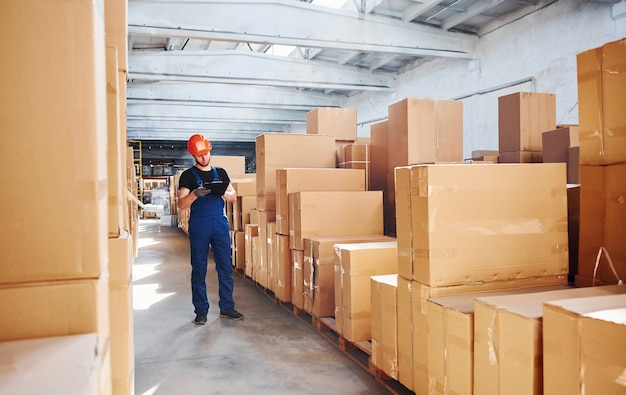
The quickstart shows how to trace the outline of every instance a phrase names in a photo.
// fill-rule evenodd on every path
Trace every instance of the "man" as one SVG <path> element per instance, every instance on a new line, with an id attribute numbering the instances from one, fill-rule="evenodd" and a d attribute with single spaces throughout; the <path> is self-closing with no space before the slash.
<path id="1" fill-rule="evenodd" d="M 233 295 L 233 284 L 229 225 L 224 208 L 225 202 L 236 202 L 237 196 L 226 171 L 222 168 L 210 166 L 212 143 L 202 135 L 194 134 L 188 141 L 188 152 L 194 157 L 195 165 L 181 174 L 179 182 L 179 196 L 177 205 L 180 210 L 190 207 L 189 232 L 192 271 L 191 276 L 192 300 L 196 315 L 194 323 L 199 325 L 206 324 L 209 305 L 206 290 L 206 276 L 210 245 L 212 249 L 218 278 L 220 317 L 238 320 L 243 319 L 243 315 L 236 310 Z"/>

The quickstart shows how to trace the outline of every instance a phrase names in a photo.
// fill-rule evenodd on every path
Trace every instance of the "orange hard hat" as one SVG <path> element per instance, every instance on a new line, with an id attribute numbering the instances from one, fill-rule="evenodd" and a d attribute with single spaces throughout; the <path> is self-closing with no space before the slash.
<path id="1" fill-rule="evenodd" d="M 212 145 L 210 141 L 200 134 L 194 134 L 189 138 L 188 143 L 187 149 L 190 154 L 194 156 L 198 156 L 203 155 L 211 151 Z"/>

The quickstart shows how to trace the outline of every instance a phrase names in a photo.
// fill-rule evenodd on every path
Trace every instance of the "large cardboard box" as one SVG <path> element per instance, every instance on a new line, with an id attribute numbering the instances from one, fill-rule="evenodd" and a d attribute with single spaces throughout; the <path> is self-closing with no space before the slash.
<path id="1" fill-rule="evenodd" d="M 346 190 L 359 191 L 365 191 L 365 174 L 363 170 L 353 169 L 334 169 L 312 168 L 288 168 L 276 170 L 276 181 L 277 185 L 276 198 L 276 212 L 277 232 L 285 235 L 289 235 L 289 194 L 302 191 L 342 191 Z"/>
<path id="2" fill-rule="evenodd" d="M 349 108 L 318 107 L 306 113 L 306 130 L 307 134 L 311 134 L 334 135 L 336 140 L 345 141 L 353 141 L 357 139 L 357 110 Z"/>
<path id="3" fill-rule="evenodd" d="M 232 256 L 233 254 L 232 263 L 233 267 L 237 269 L 245 270 L 246 243 L 245 239 L 246 233 L 243 231 L 233 231 L 233 235 Z"/>
<path id="4" fill-rule="evenodd" d="M 274 284 L 275 284 L 274 274 L 277 270 L 277 263 L 274 262 L 274 256 L 275 258 L 274 250 L 276 247 L 275 241 L 276 231 L 276 222 L 268 222 L 266 228 L 266 245 L 267 251 L 266 258 L 267 256 L 266 272 L 264 276 L 264 280 L 266 283 L 265 287 L 273 292 L 275 288 Z"/>
<path id="5" fill-rule="evenodd" d="M 115 238 L 108 238 L 108 270 L 109 274 L 108 279 L 110 284 L 116 284 L 127 285 L 131 283 L 132 279 L 132 265 L 134 260 L 133 255 L 133 251 L 134 249 L 131 236 L 126 232 Z"/>
<path id="6" fill-rule="evenodd" d="M 335 266 L 339 268 L 336 272 L 340 272 L 339 291 L 335 293 L 335 318 L 340 313 L 341 333 L 344 338 L 352 342 L 366 341 L 371 339 L 371 293 L 370 277 L 376 275 L 397 274 L 397 242 L 380 242 L 349 244 L 335 244 L 336 254 Z"/>
<path id="7" fill-rule="evenodd" d="M 118 70 L 125 73 L 128 69 L 128 62 L 127 58 L 128 48 L 128 23 L 127 16 L 128 0 L 109 0 L 104 3 L 105 29 L 106 46 L 116 47 L 119 55 Z M 124 93 L 124 98 L 127 96 Z"/>
<path id="8" fill-rule="evenodd" d="M 290 194 L 289 198 L 293 201 L 293 208 L 290 218 L 294 225 L 290 229 L 290 248 L 303 250 L 303 239 L 312 237 L 352 235 L 356 234 L 383 235 L 382 191 L 303 191 Z"/>
<path id="9" fill-rule="evenodd" d="M 626 207 L 623 203 L 623 197 L 626 193 L 626 163 L 604 166 L 580 165 L 580 224 L 578 274 L 587 278 L 594 278 L 600 282 L 613 283 L 626 277 L 626 243 L 624 243 L 624 232 L 626 232 Z M 598 259 L 601 246 L 605 249 Z"/>
<path id="10" fill-rule="evenodd" d="M 233 217 L 232 226 L 234 230 L 241 231 L 245 231 L 245 225 L 251 223 L 250 214 L 255 207 L 256 209 L 256 196 L 237 196 L 237 201 L 233 205 Z"/>
<path id="11" fill-rule="evenodd" d="M 515 151 L 513 152 L 500 152 L 498 159 L 498 163 L 543 163 L 543 152 L 539 151 Z"/>
<path id="12" fill-rule="evenodd" d="M 458 103 L 428 99 L 407 98 L 389 106 L 388 110 L 389 114 L 387 143 L 388 151 L 386 199 L 384 205 L 388 207 L 385 213 L 388 217 L 395 212 L 394 168 L 411 164 L 426 163 L 463 161 L 462 145 L 463 137 L 463 123 L 462 102 Z M 395 229 L 387 229 L 387 234 L 395 235 Z"/>
<path id="13" fill-rule="evenodd" d="M 334 317 L 335 303 L 334 263 L 335 257 L 334 244 L 344 244 L 385 241 L 394 241 L 392 237 L 373 235 L 353 235 L 351 236 L 337 236 L 306 238 L 304 240 L 304 266 L 303 271 L 304 285 L 305 311 L 307 304 L 311 307 L 311 314 L 315 317 Z"/>
<path id="14" fill-rule="evenodd" d="M 122 149 L 120 123 L 120 112 L 118 96 L 119 95 L 118 64 L 118 53 L 116 48 L 107 46 L 106 51 L 106 72 L 107 94 L 107 177 L 108 199 L 108 237 L 117 237 L 124 229 L 124 211 L 123 207 L 127 200 L 125 185 L 122 184 L 123 176 L 125 170 L 122 164 L 122 160 L 125 156 L 126 152 Z"/>
<path id="15" fill-rule="evenodd" d="M 567 282 L 567 276 L 544 276 L 542 277 L 528 278 L 500 281 L 476 282 L 444 287 L 431 287 L 416 281 L 412 281 L 410 294 L 412 298 L 411 302 L 412 338 L 413 390 L 416 394 L 429 393 L 429 357 L 428 353 L 429 349 L 428 338 L 429 331 L 428 320 L 428 307 L 427 302 L 429 298 L 433 298 L 453 295 L 486 292 L 508 289 L 523 289 L 533 287 L 556 286 L 565 286 Z"/>
<path id="16" fill-rule="evenodd" d="M 395 210 L 389 196 L 387 179 L 389 170 L 388 163 L 388 120 L 371 125 L 370 130 L 371 141 L 370 146 L 370 168 L 371 172 L 370 179 L 370 186 L 369 190 L 378 190 L 383 191 L 384 219 L 384 227 L 386 235 L 395 235 Z"/>
<path id="17" fill-rule="evenodd" d="M 225 169 L 231 179 L 236 179 L 240 178 L 245 177 L 245 156 L 225 156 L 211 155 L 211 166 L 221 167 Z"/>
<path id="18" fill-rule="evenodd" d="M 73 335 L 48 337 L 34 339 L 0 342 L 0 353 L 3 357 L 0 366 L 2 373 L 2 392 L 6 394 L 34 394 L 41 393 L 43 388 L 49 394 L 106 394 L 102 387 L 104 378 L 100 376 L 108 371 L 109 389 L 110 394 L 110 360 L 106 356 L 109 351 L 99 348 L 100 339 L 98 333 L 87 333 Z"/>
<path id="19" fill-rule="evenodd" d="M 109 304 L 109 286 L 107 278 L 92 280 L 83 280 L 25 283 L 17 285 L 5 285 L 0 288 L 0 309 L 3 313 L 0 317 L 0 341 L 7 341 L 42 337 L 59 336 L 90 333 L 98 333 L 102 345 L 108 343 L 110 335 Z M 45 308 L 36 308 L 36 320 L 33 319 L 33 307 L 43 304 Z"/>
<path id="20" fill-rule="evenodd" d="M 543 393 L 547 395 L 555 394 L 579 394 L 584 387 L 586 393 L 616 394 L 624 391 L 624 382 L 623 375 L 626 368 L 626 356 L 623 351 L 626 347 L 626 294 L 569 299 L 544 303 L 542 327 L 543 339 Z"/>
<path id="21" fill-rule="evenodd" d="M 276 210 L 276 170 L 282 168 L 302 167 L 313 168 L 336 168 L 335 147 L 335 136 L 325 135 L 297 134 L 271 133 L 265 133 L 256 137 L 257 207 L 262 210 Z"/>
<path id="22" fill-rule="evenodd" d="M 476 298 L 474 312 L 474 365 L 475 369 L 474 380 L 474 394 L 500 394 L 504 392 L 518 394 L 539 394 L 543 392 L 542 338 L 541 323 L 544 303 L 556 300 L 605 295 L 622 294 L 626 292 L 626 286 L 603 286 L 599 287 L 575 288 L 557 291 L 549 291 L 529 294 Z"/>
<path id="23" fill-rule="evenodd" d="M 452 393 L 460 395 L 464 394 L 469 395 L 473 394 L 474 371 L 473 367 L 474 331 L 474 303 L 476 299 L 482 297 L 529 293 L 556 290 L 566 289 L 565 285 L 522 288 L 488 292 L 470 293 L 429 298 L 426 303 L 427 309 L 428 372 L 429 394 L 443 394 Z"/>
<path id="24" fill-rule="evenodd" d="M 488 281 L 566 275 L 568 268 L 567 202 L 564 164 L 503 165 L 499 164 L 451 164 L 447 165 L 417 165 L 410 168 L 413 278 L 429 286 L 438 287 Z"/>
<path id="25" fill-rule="evenodd" d="M 372 363 L 393 379 L 398 379 L 398 348 L 397 335 L 398 321 L 397 298 L 398 274 L 390 274 L 392 275 L 370 276 L 371 290 L 371 323 Z"/>
<path id="26" fill-rule="evenodd" d="M 256 174 L 246 174 L 246 178 L 233 179 L 231 176 L 231 182 L 236 192 L 238 197 L 249 196 L 256 196 Z"/>
<path id="27" fill-rule="evenodd" d="M 580 139 L 580 164 L 602 165 L 626 162 L 626 133 L 622 132 L 626 126 L 626 114 L 623 110 L 626 103 L 623 93 L 626 88 L 626 39 L 621 39 L 587 51 L 577 54 L 578 91 Z"/>
<path id="28" fill-rule="evenodd" d="M 498 126 L 500 159 L 502 159 L 502 153 L 508 152 L 527 151 L 542 152 L 542 132 L 556 129 L 556 95 L 551 93 L 525 92 L 516 92 L 498 98 Z"/>
<path id="29" fill-rule="evenodd" d="M 395 210 L 395 227 L 398 246 L 398 274 L 407 279 L 414 280 L 413 265 L 413 242 L 411 196 L 412 192 L 411 177 L 411 166 L 402 166 L 394 168 L 395 174 L 395 197 L 396 201 Z M 417 188 L 419 184 L 414 185 Z"/>
<path id="30" fill-rule="evenodd" d="M 0 224 L 0 250 L 4 251 L 0 266 L 0 284 L 61 280 L 97 278 L 106 273 L 107 255 L 107 109 L 104 11 L 102 2 L 37 3 L 26 1 L 10 4 L 10 16 L 1 24 L 0 31 L 6 37 L 21 37 L 21 44 L 2 56 L 0 84 L 4 92 L 12 92 L 0 97 L 0 115 L 5 133 L 0 164 L 5 171 L 4 183 L 20 193 L 1 193 L 0 204 L 7 209 Z M 67 60 L 71 56 L 71 61 L 61 62 L 54 67 L 41 67 L 62 56 Z M 61 175 L 62 181 L 57 177 L 40 177 L 43 162 L 47 174 Z"/>

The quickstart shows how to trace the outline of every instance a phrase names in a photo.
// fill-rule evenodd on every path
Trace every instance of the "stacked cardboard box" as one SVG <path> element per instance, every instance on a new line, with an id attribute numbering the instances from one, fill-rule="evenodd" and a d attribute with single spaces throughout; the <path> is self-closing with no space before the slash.
<path id="1" fill-rule="evenodd" d="M 4 255 L 0 267 L 0 342 L 3 357 L 27 362 L 28 369 L 3 369 L 3 380 L 36 386 L 56 385 L 56 393 L 75 393 L 81 389 L 89 393 L 110 394 L 112 390 L 111 360 L 113 323 L 109 318 L 109 267 L 107 235 L 118 237 L 126 227 L 123 208 L 125 192 L 120 181 L 125 153 L 119 134 L 108 142 L 109 133 L 119 132 L 118 81 L 116 50 L 105 46 L 104 11 L 102 3 L 84 2 L 39 3 L 24 1 L 7 6 L 11 14 L 10 23 L 3 24 L 3 33 L 21 37 L 24 45 L 14 48 L 9 59 L 0 66 L 2 86 L 12 94 L 1 99 L 0 114 L 9 133 L 4 142 L 5 149 L 0 162 L 6 171 L 7 185 L 16 185 L 20 193 L 2 193 L 2 205 L 9 207 L 0 226 L 0 244 Z M 115 172 L 117 179 L 111 183 L 113 198 L 111 204 L 116 210 L 108 216 L 109 197 L 107 171 Z M 74 370 L 72 374 L 58 370 L 64 361 L 89 368 Z M 56 67 L 40 67 L 59 55 L 73 61 L 57 63 Z M 107 167 L 107 147 L 114 147 L 114 163 Z M 48 347 L 44 360 L 37 360 L 40 355 L 31 347 Z M 46 172 L 64 177 L 40 177 L 42 161 L 46 163 Z M 22 394 L 24 388 L 7 389 L 3 383 L 3 390 Z M 58 376 L 50 378 L 50 369 L 56 369 Z M 25 152 L 38 161 L 25 160 Z M 113 124 L 107 131 L 107 115 Z M 125 376 L 131 375 L 127 364 Z M 111 95 L 107 96 L 107 82 Z"/>
<path id="2" fill-rule="evenodd" d="M 280 236 L 289 238 L 290 232 L 289 226 L 290 216 L 289 195 L 296 192 L 305 191 L 339 191 L 344 190 L 361 191 L 365 190 L 364 173 L 360 170 L 356 170 L 321 168 L 286 168 L 276 170 L 276 233 Z M 272 280 L 278 288 L 278 283 L 290 284 L 292 280 L 291 267 L 291 258 L 288 253 L 276 255 L 276 260 L 285 260 L 275 262 L 273 273 L 276 278 Z M 290 302 L 290 292 L 279 292 L 279 300 Z"/>
<path id="3" fill-rule="evenodd" d="M 392 275 L 371 276 L 371 340 L 372 346 L 371 361 L 376 366 L 382 367 L 382 370 L 391 378 L 398 379 L 397 325 L 398 321 L 397 298 L 398 274 L 390 274 Z"/>
<path id="4" fill-rule="evenodd" d="M 542 132 L 556 129 L 556 95 L 549 93 L 525 92 L 519 92 L 506 95 L 498 98 L 499 163 L 542 163 Z"/>
<path id="5" fill-rule="evenodd" d="M 398 350 L 413 349 L 412 356 L 399 352 L 398 380 L 418 394 L 437 390 L 438 380 L 429 374 L 427 298 L 439 296 L 549 285 L 564 285 L 567 280 L 567 224 L 565 170 L 565 164 L 518 165 L 466 164 L 420 165 L 396 168 L 396 202 L 398 253 L 398 309 L 400 317 L 410 316 L 412 333 L 399 327 Z"/>
<path id="6" fill-rule="evenodd" d="M 342 156 L 341 160 L 338 159 L 337 167 L 347 169 L 360 169 L 364 171 L 365 186 L 365 190 L 370 190 L 371 167 L 370 164 L 370 143 L 354 143 L 342 146 Z"/>
<path id="7" fill-rule="evenodd" d="M 577 284 L 595 282 L 614 283 L 619 279 L 626 279 L 626 245 L 623 241 L 623 236 L 626 231 L 626 208 L 623 203 L 626 187 L 626 135 L 620 131 L 626 127 L 626 114 L 623 110 L 625 104 L 623 92 L 626 87 L 626 73 L 623 69 L 626 65 L 626 38 L 582 53 L 577 55 L 580 145 L 580 240 Z M 598 259 L 598 254 L 602 249 L 603 255 Z"/>

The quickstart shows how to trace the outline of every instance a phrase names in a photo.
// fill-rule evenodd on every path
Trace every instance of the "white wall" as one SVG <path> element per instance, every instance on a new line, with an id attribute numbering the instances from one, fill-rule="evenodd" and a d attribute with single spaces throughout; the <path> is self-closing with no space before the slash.
<path id="1" fill-rule="evenodd" d="M 392 93 L 364 93 L 349 98 L 343 107 L 356 108 L 359 125 L 358 136 L 368 137 L 371 123 L 375 123 L 387 118 L 389 105 L 407 97 L 442 99 L 464 98 L 464 156 L 470 158 L 472 150 L 485 149 L 498 149 L 497 111 L 497 98 L 506 94 L 521 91 L 547 92 L 556 94 L 557 106 L 557 124 L 578 124 L 576 54 L 626 36 L 626 0 L 615 5 L 587 0 L 561 0 L 523 18 L 484 35 L 478 40 L 477 61 L 437 59 L 429 60 L 398 76 L 396 90 Z M 523 83 L 482 94 L 477 93 L 510 84 L 520 80 L 528 80 Z"/>

